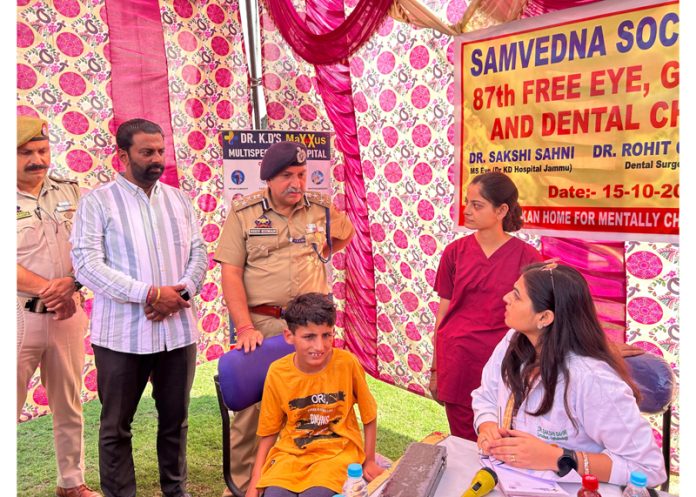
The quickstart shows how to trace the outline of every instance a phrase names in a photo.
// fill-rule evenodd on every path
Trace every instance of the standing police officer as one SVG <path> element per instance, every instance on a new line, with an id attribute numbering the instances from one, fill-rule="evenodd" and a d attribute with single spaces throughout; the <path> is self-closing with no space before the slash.
<path id="1" fill-rule="evenodd" d="M 262 343 L 264 338 L 281 334 L 287 325 L 282 316 L 285 307 L 292 298 L 307 292 L 329 293 L 325 263 L 330 259 L 332 253 L 343 249 L 349 242 L 355 231 L 345 213 L 337 210 L 328 196 L 306 191 L 306 146 L 295 142 L 280 142 L 272 145 L 266 152 L 261 162 L 260 177 L 267 182 L 267 188 L 233 202 L 230 214 L 227 218 L 214 259 L 222 264 L 222 289 L 229 313 L 237 333 L 237 348 L 249 353 Z M 230 444 L 234 459 L 231 463 L 232 478 L 236 486 L 246 492 L 257 446 L 256 430 L 258 423 L 259 408 L 258 404 L 236 414 L 231 427 Z"/>
<path id="2" fill-rule="evenodd" d="M 53 432 L 58 471 L 58 486 L 55 493 L 59 497 L 102 497 L 84 484 L 83 428 L 82 408 L 80 397 L 84 359 L 84 347 L 83 340 L 87 325 L 87 317 L 81 306 L 77 291 L 80 287 L 72 273 L 69 238 L 79 195 L 77 182 L 62 180 L 46 174 L 50 165 L 50 153 L 46 121 L 35 118 L 17 117 L 17 299 L 23 313 L 24 337 L 17 364 L 17 415 L 18 419 L 26 397 L 28 383 L 40 362 L 41 366 L 41 381 L 47 392 L 49 405 L 53 415 Z"/>

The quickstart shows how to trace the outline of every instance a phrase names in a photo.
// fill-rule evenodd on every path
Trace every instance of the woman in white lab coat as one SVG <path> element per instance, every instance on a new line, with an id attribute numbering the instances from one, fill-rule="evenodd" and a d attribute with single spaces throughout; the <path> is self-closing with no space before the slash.
<path id="1" fill-rule="evenodd" d="M 480 387 L 472 393 L 475 425 L 478 435 L 478 445 L 482 452 L 514 467 L 553 471 L 560 477 L 575 469 L 580 474 L 591 473 L 601 481 L 619 485 L 628 484 L 631 470 L 639 470 L 646 474 L 650 486 L 658 485 L 666 479 L 663 459 L 648 422 L 640 414 L 636 399 L 639 393 L 629 377 L 625 363 L 611 348 L 597 318 L 587 283 L 577 269 L 553 263 L 529 265 L 504 299 L 506 305 L 505 322 L 511 329 L 498 345 L 483 371 Z"/>

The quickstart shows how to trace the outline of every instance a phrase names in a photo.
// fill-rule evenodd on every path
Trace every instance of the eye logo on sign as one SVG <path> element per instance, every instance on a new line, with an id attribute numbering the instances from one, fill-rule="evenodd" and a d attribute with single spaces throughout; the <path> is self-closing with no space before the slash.
<path id="1" fill-rule="evenodd" d="M 243 183 L 245 179 L 245 177 L 244 173 L 240 170 L 234 170 L 231 174 L 230 176 L 231 180 L 235 185 L 239 185 Z"/>
<path id="2" fill-rule="evenodd" d="M 317 170 L 316 170 L 311 174 L 311 178 L 312 182 L 316 185 L 319 185 L 323 183 L 324 179 L 324 175 L 321 171 Z"/>

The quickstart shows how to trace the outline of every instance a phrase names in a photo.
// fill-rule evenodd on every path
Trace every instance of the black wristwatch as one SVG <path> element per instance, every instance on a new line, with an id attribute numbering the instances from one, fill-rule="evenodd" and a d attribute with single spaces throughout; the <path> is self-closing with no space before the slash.
<path id="1" fill-rule="evenodd" d="M 190 300 L 190 296 L 189 292 L 185 289 L 178 292 L 181 297 L 186 301 Z"/>
<path id="2" fill-rule="evenodd" d="M 558 468 L 557 475 L 561 477 L 565 476 L 572 470 L 577 470 L 578 466 L 577 458 L 574 450 L 563 448 L 563 454 L 558 458 L 557 463 Z"/>
<path id="3" fill-rule="evenodd" d="M 74 282 L 74 291 L 79 291 L 82 287 L 83 289 L 83 285 L 78 281 L 77 280 L 74 275 L 70 275 Z"/>

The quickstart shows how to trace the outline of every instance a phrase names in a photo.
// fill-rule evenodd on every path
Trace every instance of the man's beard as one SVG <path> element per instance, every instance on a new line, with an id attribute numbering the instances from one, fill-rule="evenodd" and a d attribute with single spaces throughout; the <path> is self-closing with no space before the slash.
<path id="1" fill-rule="evenodd" d="M 160 164 L 152 164 L 145 169 L 144 173 L 144 177 L 151 181 L 156 181 L 160 178 L 164 171 L 164 166 Z"/>
<path id="2" fill-rule="evenodd" d="M 159 163 L 150 164 L 145 167 L 138 163 L 131 160 L 131 169 L 133 176 L 137 181 L 145 183 L 154 183 L 160 178 L 164 171 L 164 165 Z"/>

